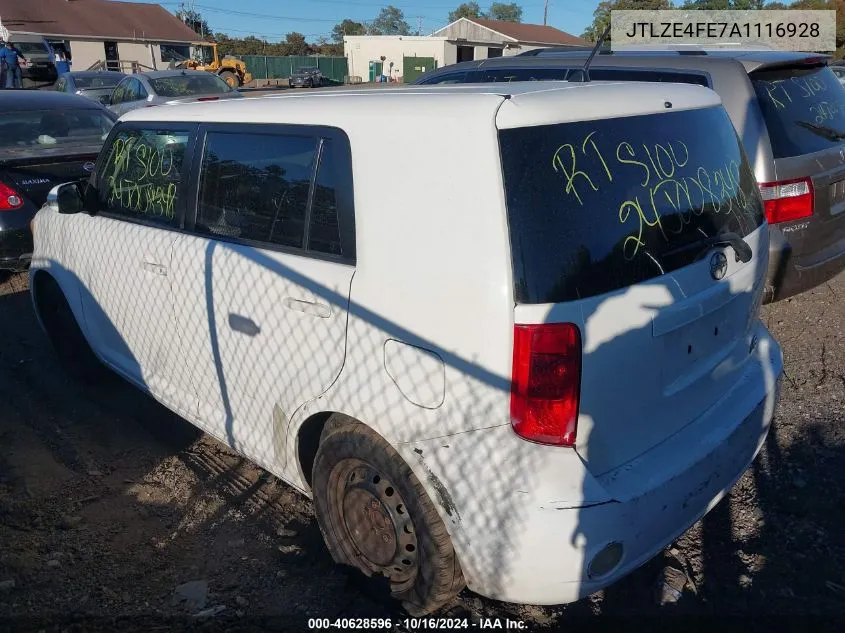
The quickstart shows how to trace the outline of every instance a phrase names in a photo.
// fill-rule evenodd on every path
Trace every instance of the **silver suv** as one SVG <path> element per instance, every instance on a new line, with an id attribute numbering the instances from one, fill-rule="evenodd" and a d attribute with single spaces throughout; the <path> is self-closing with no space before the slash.
<path id="1" fill-rule="evenodd" d="M 600 52 L 593 60 L 589 73 L 591 80 L 692 83 L 710 87 L 719 94 L 740 137 L 764 198 L 766 216 L 772 228 L 766 301 L 779 300 L 824 283 L 845 268 L 845 107 L 845 90 L 828 65 L 828 56 L 772 51 L 724 51 L 688 50 L 674 51 Z M 590 51 L 565 51 L 558 49 L 538 49 L 522 55 L 454 64 L 425 74 L 415 83 L 428 84 L 553 80 L 583 80 L 582 68 Z"/>

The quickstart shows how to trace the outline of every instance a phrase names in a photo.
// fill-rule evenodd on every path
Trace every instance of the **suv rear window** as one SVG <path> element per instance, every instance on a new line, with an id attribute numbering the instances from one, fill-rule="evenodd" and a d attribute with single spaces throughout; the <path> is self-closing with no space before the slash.
<path id="1" fill-rule="evenodd" d="M 822 151 L 840 143 L 845 134 L 845 89 L 831 70 L 825 66 L 808 68 L 793 68 L 766 70 L 753 73 L 751 77 L 768 130 L 775 158 L 787 158 Z"/>
<path id="2" fill-rule="evenodd" d="M 729 231 L 744 237 L 763 224 L 763 210 L 756 184 L 730 120 L 722 107 L 502 130 L 499 135 L 514 264 L 516 300 L 521 303 L 554 303 L 606 293 L 654 278 L 692 263 L 711 249 L 699 246 L 705 238 Z"/>

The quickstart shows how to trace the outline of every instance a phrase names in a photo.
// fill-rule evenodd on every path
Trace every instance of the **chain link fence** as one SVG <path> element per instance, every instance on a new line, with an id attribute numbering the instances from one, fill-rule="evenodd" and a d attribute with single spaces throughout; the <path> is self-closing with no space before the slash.
<path id="1" fill-rule="evenodd" d="M 254 79 L 284 79 L 289 77 L 300 68 L 311 67 L 317 67 L 325 78 L 333 84 L 344 84 L 344 79 L 348 74 L 348 60 L 344 57 L 310 56 L 280 56 L 242 55 L 237 57 L 243 61 Z"/>

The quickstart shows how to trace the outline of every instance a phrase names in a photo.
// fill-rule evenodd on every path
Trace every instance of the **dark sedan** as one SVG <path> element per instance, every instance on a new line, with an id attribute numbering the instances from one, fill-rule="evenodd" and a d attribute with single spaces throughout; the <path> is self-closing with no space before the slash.
<path id="1" fill-rule="evenodd" d="M 0 109 L 3 113 L 0 123 L 0 270 L 20 271 L 27 267 L 32 253 L 32 237 L 29 226 L 31 219 L 44 203 L 51 188 L 65 182 L 86 180 L 93 169 L 99 150 L 116 120 L 115 115 L 95 102 L 80 96 L 47 91 L 1 91 L 0 96 Z"/>
<path id="2" fill-rule="evenodd" d="M 55 91 L 80 95 L 99 102 L 105 105 L 109 104 L 112 93 L 114 89 L 126 75 L 122 72 L 110 71 L 80 71 L 61 74 L 54 86 Z"/>
<path id="3" fill-rule="evenodd" d="M 298 87 L 305 87 L 312 88 L 324 85 L 325 79 L 320 70 L 315 67 L 305 67 L 296 70 L 289 80 L 289 84 L 291 88 Z"/>

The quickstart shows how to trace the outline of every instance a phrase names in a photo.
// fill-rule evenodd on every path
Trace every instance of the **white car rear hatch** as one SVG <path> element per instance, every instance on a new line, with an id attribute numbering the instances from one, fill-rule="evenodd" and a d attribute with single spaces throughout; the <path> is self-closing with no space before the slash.
<path id="1" fill-rule="evenodd" d="M 768 252 L 768 232 L 757 187 L 734 130 L 715 93 L 699 86 L 656 84 L 590 84 L 570 88 L 562 109 L 561 90 L 515 95 L 502 105 L 497 116 L 513 258 L 515 305 L 515 355 L 511 412 L 517 433 L 536 441 L 573 446 L 596 478 L 627 464 L 678 432 L 740 388 L 751 367 Z M 545 329 L 530 328 L 530 324 L 568 324 Z M 690 437 L 690 449 L 693 453 L 698 439 Z M 751 411 L 738 412 L 737 424 Z"/>

